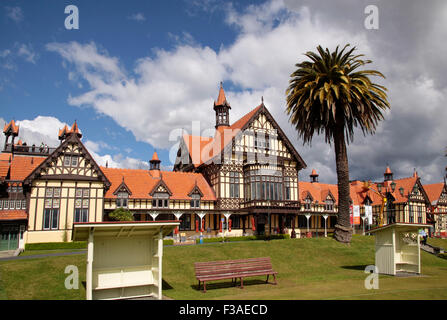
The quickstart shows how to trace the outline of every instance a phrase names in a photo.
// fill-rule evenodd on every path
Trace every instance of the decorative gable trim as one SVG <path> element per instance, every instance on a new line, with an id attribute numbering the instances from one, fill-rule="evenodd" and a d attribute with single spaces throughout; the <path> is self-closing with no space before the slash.
<path id="1" fill-rule="evenodd" d="M 27 176 L 24 180 L 24 184 L 31 184 L 33 180 L 40 178 L 42 173 L 47 169 L 52 166 L 52 164 L 57 162 L 58 157 L 63 156 L 65 148 L 67 148 L 70 143 L 76 144 L 80 151 L 79 155 L 84 158 L 86 164 L 91 164 L 93 172 L 99 176 L 90 178 L 71 175 L 59 175 L 45 176 L 44 180 L 45 179 L 54 179 L 58 178 L 63 179 L 76 179 L 80 178 L 84 180 L 86 179 L 91 180 L 98 180 L 104 183 L 106 190 L 110 188 L 111 184 L 98 165 L 76 134 L 72 134 L 57 147 L 48 157 Z"/>
<path id="2" fill-rule="evenodd" d="M 230 143 L 223 147 L 220 153 L 202 164 L 202 166 L 206 164 L 210 161 L 212 162 L 215 158 L 220 157 L 222 158 L 226 150 L 234 145 L 236 138 L 240 136 L 250 125 L 258 116 L 262 114 L 266 116 L 266 117 L 278 131 L 278 136 L 282 139 L 286 146 L 294 157 L 298 164 L 298 170 L 307 168 L 306 164 L 294 147 L 281 128 L 278 124 L 265 106 L 263 101 L 259 109 L 247 120 L 238 133 L 232 139 Z"/>
<path id="3" fill-rule="evenodd" d="M 113 193 L 113 195 L 117 195 L 120 192 L 126 192 L 130 195 L 132 195 L 132 193 L 124 181 L 124 177 L 123 176 L 123 181 L 121 183 L 116 189 Z"/>
<path id="4" fill-rule="evenodd" d="M 203 194 L 200 189 L 197 185 L 197 181 L 196 181 L 194 186 L 190 192 L 189 191 L 188 195 L 190 198 L 193 194 L 197 193 L 200 194 L 200 197 L 203 197 Z"/>
<path id="5" fill-rule="evenodd" d="M 152 196 L 157 192 L 166 192 L 170 195 L 168 196 L 172 196 L 172 193 L 166 184 L 163 180 L 162 177 L 161 179 L 155 186 L 149 194 L 151 196 Z M 164 191 L 159 191 L 157 190 L 161 187 L 162 187 L 166 190 Z"/>

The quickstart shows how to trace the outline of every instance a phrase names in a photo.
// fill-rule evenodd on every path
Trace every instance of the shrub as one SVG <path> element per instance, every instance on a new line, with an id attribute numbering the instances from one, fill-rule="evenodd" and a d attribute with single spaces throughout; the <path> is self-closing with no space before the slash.
<path id="1" fill-rule="evenodd" d="M 108 215 L 111 220 L 118 221 L 134 221 L 134 217 L 132 213 L 130 211 L 123 208 L 118 208 L 116 209 Z"/>

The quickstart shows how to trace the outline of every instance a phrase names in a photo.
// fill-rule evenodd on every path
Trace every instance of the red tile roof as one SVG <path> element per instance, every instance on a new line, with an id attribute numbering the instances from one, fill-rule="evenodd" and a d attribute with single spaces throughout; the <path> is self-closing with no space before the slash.
<path id="1" fill-rule="evenodd" d="M 0 179 L 5 179 L 7 176 L 9 171 L 10 165 L 9 161 L 2 160 L 1 162 L 0 160 Z"/>
<path id="2" fill-rule="evenodd" d="M 28 219 L 28 216 L 25 210 L 0 210 L 0 221 L 11 220 L 23 220 Z"/>
<path id="3" fill-rule="evenodd" d="M 314 202 L 318 201 L 319 205 L 325 202 L 327 197 L 329 193 L 334 197 L 335 203 L 339 204 L 338 203 L 338 189 L 337 185 L 333 184 L 327 184 L 316 182 L 303 182 L 299 181 L 299 190 L 300 194 L 299 196 L 299 200 L 304 202 L 309 193 L 310 194 Z"/>
<path id="4" fill-rule="evenodd" d="M 21 156 L 15 155 L 11 162 L 10 173 L 10 180 L 19 180 L 19 181 L 23 180 L 38 166 L 46 159 L 42 157 L 37 157 Z"/>
<path id="5" fill-rule="evenodd" d="M 162 180 L 172 193 L 171 199 L 182 200 L 190 200 L 189 194 L 196 184 L 203 194 L 202 200 L 212 201 L 217 200 L 213 190 L 202 175 L 198 173 L 173 172 L 169 171 L 160 171 L 160 178 L 152 176 L 152 171 L 141 169 L 121 169 L 100 167 L 112 184 L 105 196 L 107 198 L 117 198 L 113 193 L 116 189 L 123 181 L 131 192 L 130 198 L 139 199 L 152 199 L 150 193 L 158 183 Z"/>
<path id="6" fill-rule="evenodd" d="M 438 200 L 440 197 L 445 185 L 444 183 L 435 183 L 437 184 L 433 184 L 423 185 L 424 190 L 426 191 L 428 197 L 431 204 L 435 204 Z"/>
<path id="7" fill-rule="evenodd" d="M 209 137 L 192 136 L 187 134 L 183 136 L 184 141 L 187 147 L 195 168 L 219 155 L 222 151 L 241 130 L 263 105 L 261 104 L 245 115 L 229 127 L 223 126 L 217 128 L 213 138 Z"/>

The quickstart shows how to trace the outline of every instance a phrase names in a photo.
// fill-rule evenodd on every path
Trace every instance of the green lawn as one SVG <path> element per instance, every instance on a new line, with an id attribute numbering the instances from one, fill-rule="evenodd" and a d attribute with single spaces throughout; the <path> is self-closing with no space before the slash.
<path id="1" fill-rule="evenodd" d="M 379 290 L 368 290 L 364 288 L 365 275 L 364 270 L 366 265 L 374 264 L 374 237 L 354 236 L 351 246 L 342 245 L 330 238 L 274 240 L 270 241 L 250 241 L 234 243 L 222 243 L 185 246 L 170 246 L 164 248 L 163 278 L 164 282 L 164 295 L 176 299 L 447 299 L 447 260 L 422 252 L 422 269 L 423 277 L 399 278 L 380 275 Z M 72 256 L 52 257 L 0 262 L 0 299 L 85 299 L 85 289 L 80 283 L 80 290 L 66 290 L 64 286 L 65 277 L 64 270 L 67 265 L 75 265 L 79 267 L 81 281 L 85 281 L 85 254 Z M 197 289 L 197 282 L 194 276 L 194 262 L 255 257 L 270 256 L 274 268 L 278 273 L 278 285 L 264 284 L 265 277 L 251 278 L 244 280 L 244 289 L 231 286 L 231 280 L 227 281 L 212 282 L 207 285 L 208 290 L 205 294 Z"/>
<path id="2" fill-rule="evenodd" d="M 429 238 L 427 241 L 428 244 L 435 246 L 440 247 L 446 250 L 447 250 L 447 239 L 433 238 Z"/>

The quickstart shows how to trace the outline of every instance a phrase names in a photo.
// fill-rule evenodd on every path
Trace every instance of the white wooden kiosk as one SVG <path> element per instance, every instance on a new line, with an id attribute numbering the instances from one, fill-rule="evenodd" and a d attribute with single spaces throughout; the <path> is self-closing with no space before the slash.
<path id="1" fill-rule="evenodd" d="M 395 275 L 399 273 L 412 273 L 421 274 L 420 244 L 420 236 L 418 230 L 422 228 L 426 228 L 430 226 L 426 224 L 393 223 L 378 228 L 372 229 L 369 232 L 375 235 L 375 264 L 381 274 Z"/>
<path id="2" fill-rule="evenodd" d="M 179 225 L 179 221 L 156 221 L 152 222 L 110 222 L 88 223 L 75 223 L 72 235 L 73 241 L 88 241 L 86 281 L 86 300 L 99 299 L 121 299 L 152 296 L 157 299 L 162 299 L 162 271 L 163 237 L 170 233 Z"/>

